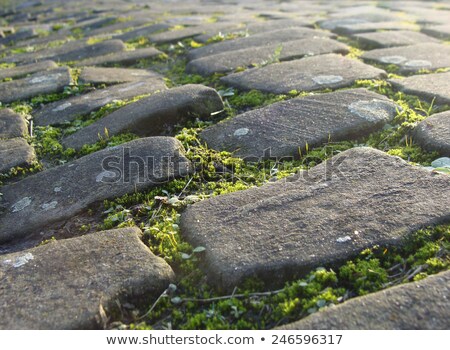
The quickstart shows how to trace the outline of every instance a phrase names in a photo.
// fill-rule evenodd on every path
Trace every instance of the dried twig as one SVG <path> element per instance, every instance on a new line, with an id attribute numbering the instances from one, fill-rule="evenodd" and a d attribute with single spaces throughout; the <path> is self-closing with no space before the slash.
<path id="1" fill-rule="evenodd" d="M 234 298 L 239 299 L 237 298 L 257 297 L 270 296 L 278 294 L 284 291 L 286 289 L 279 289 L 279 290 L 264 292 L 259 292 L 244 294 L 234 294 L 217 297 L 201 299 L 193 298 L 185 298 L 181 300 L 184 302 L 191 302 L 208 303 L 216 301 L 225 300 Z"/>

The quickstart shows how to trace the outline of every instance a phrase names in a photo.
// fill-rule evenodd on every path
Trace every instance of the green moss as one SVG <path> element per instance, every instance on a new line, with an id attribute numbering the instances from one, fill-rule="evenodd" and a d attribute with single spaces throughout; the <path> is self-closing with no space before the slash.
<path id="1" fill-rule="evenodd" d="M 60 143 L 61 135 L 61 130 L 58 128 L 49 126 L 43 127 L 37 126 L 34 130 L 35 136 L 33 142 L 38 157 L 42 158 L 50 156 L 58 156 L 62 155 L 63 151 L 63 147 Z"/>
<path id="2" fill-rule="evenodd" d="M 138 136 L 134 134 L 130 133 L 123 133 L 125 134 L 116 135 L 111 137 L 105 136 L 107 137 L 101 137 L 99 141 L 94 144 L 88 145 L 84 145 L 78 153 L 81 156 L 89 154 L 100 150 L 107 147 L 111 147 L 116 146 L 120 144 L 128 142 L 138 138 Z M 74 150 L 70 148 L 65 151 L 74 153 Z"/>
<path id="3" fill-rule="evenodd" d="M 14 68 L 17 65 L 14 63 L 0 63 L 0 69 Z"/>
<path id="4" fill-rule="evenodd" d="M 224 34 L 220 33 L 214 36 L 207 40 L 206 44 L 208 45 L 213 43 L 230 40 L 236 39 L 241 37 L 245 37 L 248 36 L 248 32 L 244 30 L 241 31 L 231 32 Z"/>
<path id="5" fill-rule="evenodd" d="M 204 77 L 200 75 L 194 74 L 187 74 L 185 70 L 187 62 L 185 59 L 178 58 L 178 59 L 168 63 L 169 69 L 165 72 L 166 82 L 169 87 L 173 87 L 181 85 L 192 84 L 201 84 L 212 87 L 217 85 L 222 74 L 215 74 L 209 77 Z"/>
<path id="6" fill-rule="evenodd" d="M 146 318 L 145 322 L 130 324 L 131 329 L 145 329 L 160 328 L 169 322 L 174 329 L 266 329 L 304 317 L 330 305 L 339 303 L 353 296 L 362 295 L 410 280 L 420 280 L 433 273 L 448 269 L 449 265 L 449 247 L 450 224 L 430 229 L 421 230 L 412 235 L 411 240 L 415 244 L 407 244 L 401 249 L 397 248 L 375 247 L 364 251 L 355 259 L 344 264 L 335 273 L 332 269 L 319 268 L 301 279 L 286 283 L 283 288 L 270 292 L 262 292 L 255 288 L 261 288 L 261 284 L 253 282 L 235 290 L 233 295 L 225 296 L 219 294 L 206 284 L 202 278 L 203 274 L 194 265 L 188 268 L 194 268 L 187 276 L 178 281 L 175 294 L 162 300 Z"/>
<path id="7" fill-rule="evenodd" d="M 33 162 L 29 166 L 21 167 L 17 167 L 11 168 L 8 172 L 4 173 L 0 173 L 0 186 L 6 181 L 10 179 L 14 179 L 16 180 L 23 177 L 36 173 L 42 170 L 43 169 L 42 165 L 39 161 L 35 161 Z M 1 192 L 0 194 L 0 199 L 1 197 Z"/>
<path id="8" fill-rule="evenodd" d="M 266 106 L 284 100 L 288 97 L 285 95 L 277 95 L 268 93 L 264 93 L 260 91 L 256 90 L 252 90 L 247 92 L 239 92 L 233 89 L 226 90 L 234 93 L 231 96 L 227 97 L 229 103 L 235 108 L 239 110 L 250 107 L 252 108 L 257 107 L 261 107 Z"/>
<path id="9" fill-rule="evenodd" d="M 424 120 L 431 115 L 450 108 L 448 105 L 436 106 L 432 103 L 428 103 L 421 100 L 415 96 L 407 95 L 401 92 L 394 91 L 389 82 L 378 80 L 358 80 L 353 87 L 363 87 L 386 96 L 395 102 L 400 108 L 391 123 L 386 125 L 383 130 L 372 134 L 364 141 L 366 145 L 372 147 L 385 151 L 389 154 L 398 156 L 408 161 L 424 165 L 428 165 L 439 156 L 436 152 L 427 152 L 414 143 L 413 131 L 417 124 Z"/>
<path id="10" fill-rule="evenodd" d="M 357 259 L 348 263 L 340 268 L 339 274 L 344 283 L 352 286 L 352 287 L 358 295 L 362 295 L 379 290 L 381 289 L 388 280 L 388 274 L 386 270 L 380 266 L 380 261 L 376 257 L 368 260 L 364 259 Z"/>

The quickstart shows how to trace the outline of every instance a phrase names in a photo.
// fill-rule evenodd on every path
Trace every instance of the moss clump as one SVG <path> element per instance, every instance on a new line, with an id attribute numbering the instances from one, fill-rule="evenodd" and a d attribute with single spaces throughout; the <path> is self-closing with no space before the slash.
<path id="1" fill-rule="evenodd" d="M 130 133 L 125 133 L 123 134 L 117 135 L 110 137 L 107 136 L 102 138 L 94 144 L 90 145 L 84 145 L 78 153 L 79 156 L 83 156 L 100 150 L 107 147 L 111 147 L 119 145 L 137 139 L 138 137 L 137 135 Z M 76 154 L 74 150 L 69 148 L 64 152 L 70 152 Z"/>
<path id="2" fill-rule="evenodd" d="M 395 117 L 390 123 L 385 126 L 383 130 L 372 134 L 364 141 L 365 145 L 379 149 L 384 151 L 391 155 L 398 156 L 408 161 L 424 165 L 428 165 L 439 156 L 436 152 L 427 152 L 414 143 L 413 130 L 419 123 L 431 115 L 450 108 L 450 106 L 445 105 L 441 106 L 437 106 L 432 103 L 428 103 L 421 100 L 417 97 L 394 91 L 389 82 L 378 80 L 358 80 L 353 87 L 364 87 L 386 96 L 395 102 L 400 107 Z"/>

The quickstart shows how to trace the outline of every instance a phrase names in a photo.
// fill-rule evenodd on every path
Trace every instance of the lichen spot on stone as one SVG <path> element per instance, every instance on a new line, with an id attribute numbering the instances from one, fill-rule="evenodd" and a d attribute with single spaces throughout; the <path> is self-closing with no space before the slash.
<path id="1" fill-rule="evenodd" d="M 34 259 L 34 257 L 31 253 L 27 253 L 23 255 L 15 258 L 13 259 L 8 259 L 3 261 L 3 264 L 10 265 L 16 268 L 20 267 L 28 263 L 29 261 Z"/>
<path id="2" fill-rule="evenodd" d="M 18 212 L 22 210 L 30 205 L 32 201 L 30 197 L 25 197 L 23 198 L 14 204 L 12 206 L 12 212 Z"/>
<path id="3" fill-rule="evenodd" d="M 45 203 L 41 205 L 41 208 L 46 211 L 51 209 L 55 209 L 58 203 L 57 201 L 50 201 L 52 202 Z"/>
<path id="4" fill-rule="evenodd" d="M 57 79 L 62 74 L 58 74 L 54 75 L 51 75 L 39 77 L 36 77 L 30 80 L 30 83 L 33 84 L 41 83 L 46 82 L 53 81 Z"/>
<path id="5" fill-rule="evenodd" d="M 351 113 L 360 117 L 368 121 L 375 122 L 382 120 L 387 121 L 391 120 L 395 114 L 395 108 L 392 104 L 387 101 L 378 100 L 374 100 L 368 101 L 362 101 L 362 100 L 351 103 L 348 108 Z"/>
<path id="6" fill-rule="evenodd" d="M 116 175 L 115 173 L 111 171 L 106 170 L 104 171 L 103 171 L 96 176 L 96 182 L 111 182 L 107 180 L 109 179 L 113 179 L 117 176 Z M 104 180 L 106 177 L 106 181 Z"/>
<path id="7" fill-rule="evenodd" d="M 62 187 L 55 187 L 54 190 L 55 193 L 58 193 L 62 191 Z"/>
<path id="8" fill-rule="evenodd" d="M 69 102 L 65 103 L 51 110 L 54 112 L 57 112 L 62 111 L 68 108 L 73 105 Z"/>
<path id="9" fill-rule="evenodd" d="M 407 60 L 408 59 L 402 56 L 384 56 L 380 58 L 380 61 L 384 63 L 391 64 L 399 64 Z"/>
<path id="10" fill-rule="evenodd" d="M 404 64 L 405 67 L 418 68 L 428 68 L 432 66 L 432 64 L 430 61 L 424 60 L 410 60 Z"/>
<path id="11" fill-rule="evenodd" d="M 234 136 L 238 137 L 243 136 L 244 136 L 248 134 L 250 130 L 247 128 L 240 128 L 236 130 L 235 129 Z"/>
<path id="12" fill-rule="evenodd" d="M 313 81 L 317 84 L 321 85 L 334 84 L 343 81 L 343 77 L 342 76 L 332 75 L 320 75 L 312 78 Z"/>
<path id="13" fill-rule="evenodd" d="M 336 242 L 339 243 L 344 243 L 348 241 L 351 241 L 351 237 L 349 236 L 343 236 L 345 237 L 340 237 L 336 239 Z"/>

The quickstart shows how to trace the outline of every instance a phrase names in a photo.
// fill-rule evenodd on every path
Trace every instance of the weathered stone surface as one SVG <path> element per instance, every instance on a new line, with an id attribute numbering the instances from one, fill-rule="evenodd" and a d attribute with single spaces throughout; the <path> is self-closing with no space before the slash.
<path id="1" fill-rule="evenodd" d="M 442 24 L 444 25 L 430 26 L 422 28 L 422 32 L 435 37 L 446 40 L 450 39 L 450 24 Z"/>
<path id="2" fill-rule="evenodd" d="M 111 16 L 106 17 L 102 17 L 94 16 L 93 17 L 78 22 L 70 26 L 71 31 L 72 30 L 76 29 L 81 30 L 86 33 L 90 31 L 91 30 L 97 29 L 110 24 L 114 23 L 115 18 Z"/>
<path id="3" fill-rule="evenodd" d="M 306 146 L 315 147 L 331 141 L 339 141 L 359 138 L 367 135 L 376 130 L 381 128 L 396 115 L 397 106 L 385 97 L 364 89 L 348 90 L 292 99 L 274 104 L 263 108 L 250 111 L 210 127 L 201 133 L 201 137 L 211 149 L 231 151 L 236 156 L 249 159 L 273 157 L 298 157 L 300 148 L 303 152 Z"/>
<path id="4" fill-rule="evenodd" d="M 420 2 L 417 6 L 404 6 L 400 11 L 404 12 L 410 15 L 415 17 L 415 21 L 420 24 L 428 25 L 441 24 L 448 24 L 448 13 L 444 9 L 444 11 L 437 9 L 424 8 L 424 2 Z"/>
<path id="5" fill-rule="evenodd" d="M 220 29 L 220 33 L 222 33 L 222 35 L 234 33 L 239 33 L 252 35 L 255 34 L 283 29 L 299 27 L 313 27 L 314 19 L 310 18 L 283 19 L 275 20 L 256 21 L 252 21 L 251 18 L 243 18 L 246 24 L 237 22 L 233 25 L 226 27 Z M 204 34 L 198 35 L 194 37 L 195 41 L 203 43 L 207 42 L 211 38 L 217 34 L 217 32 L 210 31 L 209 34 Z M 234 21 L 239 20 L 239 18 L 237 19 L 233 18 Z"/>
<path id="6" fill-rule="evenodd" d="M 147 94 L 166 89 L 165 83 L 158 78 L 154 78 L 143 81 L 116 85 L 78 96 L 76 96 L 49 104 L 33 113 L 35 125 L 51 125 L 62 124 L 68 121 L 72 121 L 78 117 L 99 109 L 103 106 L 115 100 L 126 100 L 139 95 Z"/>
<path id="7" fill-rule="evenodd" d="M 401 330 L 422 329 L 435 330 L 439 329 L 446 330 L 450 328 L 450 305 L 448 300 L 450 293 L 450 272 L 448 271 L 427 278 L 418 282 L 409 283 L 364 296 L 349 300 L 337 306 L 327 308 L 304 319 L 278 328 L 282 330 L 328 330 L 332 329 L 347 330 Z"/>
<path id="8" fill-rule="evenodd" d="M 270 183 L 261 187 L 211 198 L 190 206 L 182 215 L 180 225 L 182 234 L 192 245 L 205 247 L 204 258 L 204 267 L 211 283 L 230 290 L 247 277 L 259 277 L 271 284 L 283 283 L 287 279 L 309 272 L 312 268 L 346 261 L 364 249 L 376 245 L 400 245 L 411 232 L 425 226 L 450 220 L 450 177 L 442 174 L 434 174 L 422 168 L 412 166 L 397 157 L 389 156 L 380 151 L 367 148 L 354 148 L 340 154 L 293 179 Z"/>
<path id="9" fill-rule="evenodd" d="M 379 30 L 387 30 L 391 31 L 396 30 L 418 30 L 420 27 L 416 24 L 400 22 L 361 22 L 363 23 L 348 24 L 336 27 L 334 30 L 334 32 L 345 35 L 370 32 L 375 32 Z"/>
<path id="10" fill-rule="evenodd" d="M 91 30 L 86 34 L 91 37 L 95 36 L 104 35 L 110 35 L 123 30 L 127 30 L 132 28 L 141 26 L 145 25 L 149 23 L 149 19 L 134 19 L 128 20 L 120 21 L 116 23 L 105 26 Z"/>
<path id="11" fill-rule="evenodd" d="M 125 51 L 113 53 L 91 58 L 88 58 L 77 63 L 76 66 L 104 66 L 120 64 L 121 66 L 132 65 L 139 62 L 140 60 L 149 59 L 155 58 L 162 54 L 162 52 L 152 47 L 138 49 L 130 51 Z"/>
<path id="12" fill-rule="evenodd" d="M 20 166 L 21 167 L 30 165 L 34 161 L 36 160 L 36 156 L 33 148 L 27 143 L 25 139 L 21 138 L 11 138 L 13 139 L 0 140 L 0 173 L 4 173 L 8 172 L 11 168 Z"/>
<path id="13" fill-rule="evenodd" d="M 10 78 L 14 78 L 22 76 L 29 74 L 35 73 L 52 69 L 59 67 L 55 62 L 49 60 L 47 61 L 43 61 L 36 63 L 29 64 L 6 69 L 0 69 L 0 79 Z"/>
<path id="14" fill-rule="evenodd" d="M 115 38 L 125 41 L 127 41 L 138 38 L 139 37 L 148 37 L 150 34 L 170 28 L 170 25 L 169 25 L 165 23 L 157 23 L 159 24 L 155 24 L 143 27 L 137 28 L 133 30 L 127 32 L 120 35 L 115 36 Z"/>
<path id="15" fill-rule="evenodd" d="M 108 317 L 114 317 L 114 313 L 118 314 L 118 301 L 122 304 L 130 303 L 136 306 L 143 306 L 155 301 L 174 279 L 174 273 L 168 264 L 162 259 L 152 254 L 139 238 L 141 231 L 137 228 L 125 228 L 100 232 L 80 237 L 56 241 L 31 249 L 16 253 L 0 256 L 0 274 L 3 282 L 0 287 L 0 311 L 3 316 L 0 321 L 0 329 L 82 329 L 103 328 L 103 320 L 99 310 L 103 309 Z"/>
<path id="16" fill-rule="evenodd" d="M 349 25 L 354 25 L 359 24 L 379 22 L 391 22 L 402 21 L 401 17 L 394 15 L 391 16 L 382 14 L 382 15 L 367 13 L 366 15 L 360 14 L 356 16 L 349 16 L 337 18 L 328 18 L 324 20 L 318 21 L 318 24 L 321 28 L 333 31 L 337 28 Z"/>
<path id="17" fill-rule="evenodd" d="M 260 65 L 264 63 L 277 60 L 284 61 L 301 58 L 305 56 L 310 56 L 328 53 L 338 53 L 345 54 L 349 52 L 348 46 L 334 40 L 323 38 L 314 38 L 312 39 L 305 39 L 269 45 L 261 47 L 254 47 L 208 56 L 191 61 L 186 67 L 186 71 L 190 73 L 197 73 L 203 75 L 209 75 L 215 73 L 226 73 L 234 70 L 239 67 L 248 67 L 254 65 Z"/>
<path id="18" fill-rule="evenodd" d="M 407 94 L 416 95 L 429 101 L 430 102 L 434 100 L 434 103 L 439 104 L 450 104 L 450 72 L 446 73 L 438 73 L 432 74 L 411 76 L 404 79 L 392 79 L 388 81 L 397 89 Z"/>
<path id="19" fill-rule="evenodd" d="M 64 87 L 69 85 L 72 81 L 70 70 L 66 67 L 62 67 L 44 72 L 36 73 L 26 78 L 2 83 L 0 85 L 0 103 L 9 103 L 20 100 L 24 100 L 43 94 L 55 93 L 63 91 Z"/>
<path id="20" fill-rule="evenodd" d="M 36 30 L 32 29 L 24 29 L 16 32 L 7 36 L 4 38 L 0 39 L 0 44 L 7 45 L 13 44 L 18 41 L 28 39 L 37 36 L 37 34 Z"/>
<path id="21" fill-rule="evenodd" d="M 413 31 L 398 30 L 396 31 L 388 31 L 368 33 L 358 34 L 354 35 L 354 38 L 358 41 L 362 48 L 381 48 L 412 45 L 417 44 L 439 42 L 438 40 L 427 35 L 422 33 Z"/>
<path id="22" fill-rule="evenodd" d="M 159 78 L 162 80 L 162 76 L 150 70 L 138 69 L 116 68 L 92 67 L 86 67 L 81 70 L 81 72 L 77 82 L 84 84 L 113 84 L 133 82 L 150 79 Z"/>
<path id="23" fill-rule="evenodd" d="M 289 41 L 318 37 L 327 38 L 333 37 L 332 33 L 306 28 L 288 28 L 290 29 L 285 29 L 266 32 L 232 40 L 225 41 L 212 44 L 193 50 L 188 53 L 188 58 L 191 60 L 198 58 L 230 51 L 244 49 L 254 47 L 266 46 L 272 44 L 278 44 Z"/>
<path id="24" fill-rule="evenodd" d="M 200 118 L 205 119 L 209 118 L 212 113 L 223 110 L 223 103 L 220 97 L 214 89 L 206 87 L 202 85 L 185 85 L 180 87 L 171 89 L 140 100 L 122 108 L 102 118 L 90 125 L 63 139 L 62 144 L 68 148 L 81 149 L 83 145 L 97 142 L 99 137 L 106 137 L 104 129 L 108 129 L 108 135 L 113 136 L 124 132 L 129 131 L 141 136 L 154 136 L 164 134 L 170 134 L 176 124 L 180 124 L 190 119 Z"/>
<path id="25" fill-rule="evenodd" d="M 302 27 L 314 27 L 314 19 L 308 18 L 303 18 L 295 17 L 295 19 L 268 20 L 261 22 L 260 21 L 256 22 L 250 23 L 246 26 L 246 30 L 251 34 L 266 32 L 272 31 L 289 28 Z"/>
<path id="26" fill-rule="evenodd" d="M 0 139 L 8 139 L 18 137 L 24 137 L 28 135 L 28 129 L 27 124 L 24 118 L 20 115 L 16 113 L 9 109 L 0 109 Z"/>
<path id="27" fill-rule="evenodd" d="M 174 178 L 187 175 L 190 170 L 190 164 L 183 154 L 184 150 L 181 145 L 176 139 L 168 137 L 153 137 L 140 139 L 94 153 L 66 164 L 28 177 L 18 182 L 2 187 L 3 196 L 0 202 L 5 211 L 0 218 L 0 242 L 4 242 L 23 238 L 30 234 L 37 234 L 47 226 L 53 223 L 58 223 L 75 215 L 95 203 L 108 198 L 119 197 L 125 194 L 143 190 L 166 182 Z"/>
<path id="28" fill-rule="evenodd" d="M 194 37 L 205 33 L 209 33 L 209 35 L 213 36 L 221 32 L 221 30 L 226 30 L 239 27 L 234 23 L 223 23 L 219 22 L 217 23 L 210 23 L 202 25 L 182 28 L 182 29 L 166 31 L 159 33 L 150 35 L 149 38 L 150 41 L 157 44 L 162 44 L 166 43 L 177 42 L 184 39 Z"/>
<path id="29" fill-rule="evenodd" d="M 423 44 L 419 44 L 401 47 L 380 49 L 373 50 L 365 52 L 362 56 L 363 59 L 369 60 L 384 64 L 394 64 L 399 66 L 401 72 L 411 72 L 418 71 L 422 69 L 434 70 L 440 68 L 450 67 L 450 46 L 448 45 L 433 43 L 427 43 Z"/>
<path id="30" fill-rule="evenodd" d="M 349 86 L 356 80 L 361 79 L 378 79 L 387 77 L 386 73 L 382 70 L 342 56 L 334 54 L 329 54 L 312 57 L 309 57 L 298 60 L 273 64 L 260 68 L 251 69 L 240 73 L 231 74 L 220 79 L 227 84 L 243 90 L 257 89 L 266 92 L 279 94 L 288 93 L 293 90 L 302 91 L 311 91 L 329 88 L 334 89 Z"/>
<path id="31" fill-rule="evenodd" d="M 414 140 L 425 149 L 431 151 L 438 151 L 441 155 L 450 157 L 450 111 L 435 114 L 423 121 L 416 127 L 414 135 Z"/>
<path id="32" fill-rule="evenodd" d="M 44 49 L 36 52 L 18 54 L 6 57 L 2 59 L 3 62 L 12 63 L 27 63 L 44 60 L 52 60 L 64 62 L 81 60 L 97 56 L 100 56 L 119 51 L 125 51 L 125 44 L 120 40 L 107 40 L 102 42 L 90 45 L 84 41 L 70 42 L 60 47 Z"/>
<path id="33" fill-rule="evenodd" d="M 11 49 L 16 48 L 20 48 L 33 47 L 41 45 L 45 45 L 58 40 L 65 41 L 66 41 L 68 36 L 71 34 L 64 30 L 63 31 L 57 32 L 44 37 L 37 37 L 30 39 L 20 41 L 2 51 L 2 53 L 6 53 L 11 54 Z"/>

